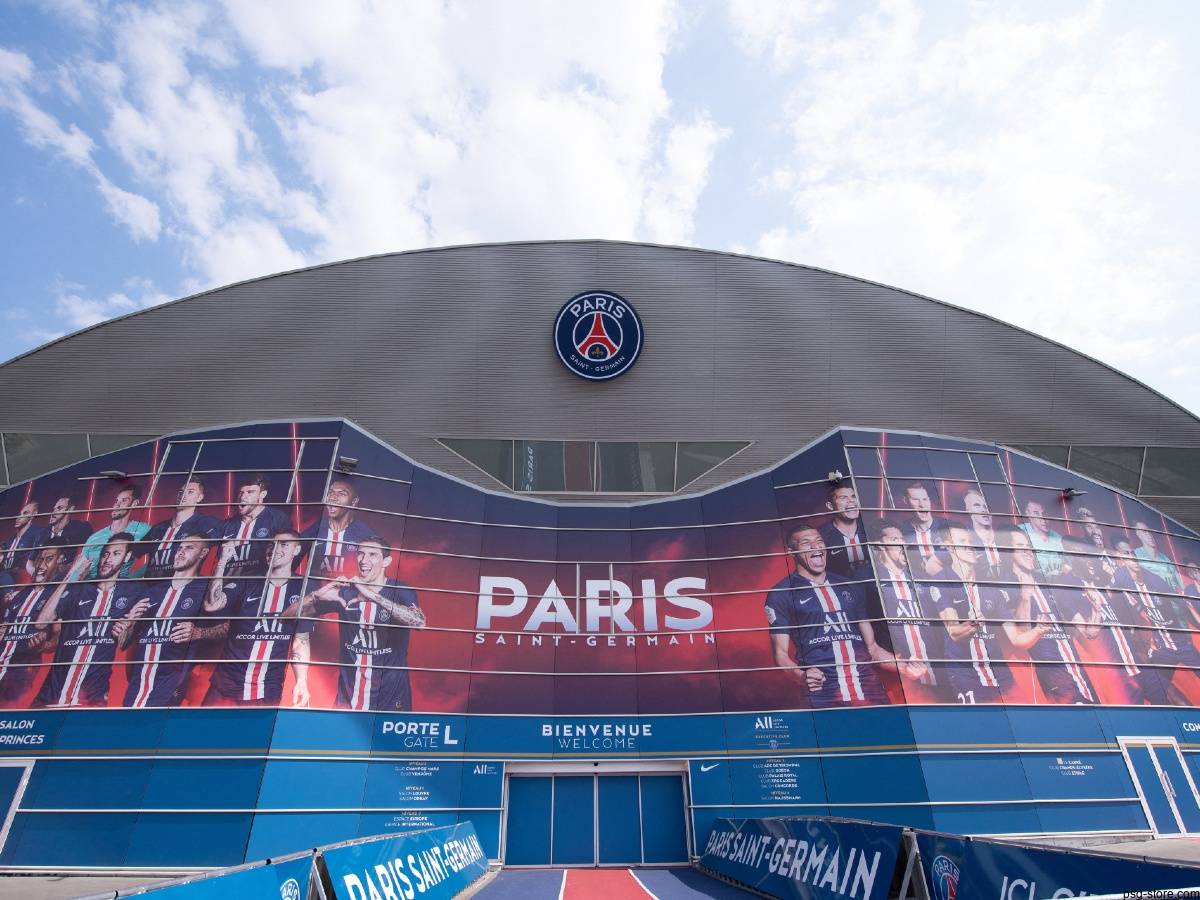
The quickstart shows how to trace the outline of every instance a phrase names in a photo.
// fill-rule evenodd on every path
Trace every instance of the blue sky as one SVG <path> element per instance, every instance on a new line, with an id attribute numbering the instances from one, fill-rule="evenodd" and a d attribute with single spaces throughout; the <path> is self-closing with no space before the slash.
<path id="1" fill-rule="evenodd" d="M 469 242 L 595 237 L 691 245 L 791 260 L 868 278 L 985 312 L 1078 348 L 1132 375 L 1193 410 L 1200 410 L 1200 324 L 1197 320 L 1200 81 L 1200 5 L 1190 2 L 797 2 L 379 2 L 0 2 L 0 137 L 5 151 L 0 196 L 6 290 L 0 297 L 0 359 L 105 318 L 245 278 L 374 253 Z"/>

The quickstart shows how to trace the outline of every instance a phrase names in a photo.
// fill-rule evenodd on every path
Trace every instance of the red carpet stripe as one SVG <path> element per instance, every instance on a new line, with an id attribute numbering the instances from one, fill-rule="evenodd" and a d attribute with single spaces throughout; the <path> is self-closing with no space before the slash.
<path id="1" fill-rule="evenodd" d="M 633 876 L 629 870 L 621 869 L 573 869 L 568 871 L 562 900 L 650 900 L 651 896 Z"/>

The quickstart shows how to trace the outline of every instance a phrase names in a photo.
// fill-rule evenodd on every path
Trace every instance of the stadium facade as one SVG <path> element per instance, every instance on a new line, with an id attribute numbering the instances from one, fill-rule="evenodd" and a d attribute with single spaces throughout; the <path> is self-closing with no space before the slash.
<path id="1" fill-rule="evenodd" d="M 607 242 L 562 242 L 467 247 L 382 256 L 284 274 L 191 297 L 82 331 L 0 366 L 7 489 L 0 496 L 3 632 L 0 636 L 0 865 L 13 869 L 222 867 L 364 835 L 472 820 L 488 853 L 513 865 L 683 863 L 717 816 L 836 815 L 967 834 L 1108 836 L 1200 832 L 1196 733 L 1200 731 L 1200 536 L 1200 420 L 1142 385 L 1059 344 L 925 297 L 810 268 L 711 252 Z"/>

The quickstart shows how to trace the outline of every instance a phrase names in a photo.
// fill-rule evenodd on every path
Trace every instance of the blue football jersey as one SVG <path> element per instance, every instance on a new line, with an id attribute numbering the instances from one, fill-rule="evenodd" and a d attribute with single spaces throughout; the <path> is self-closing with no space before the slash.
<path id="1" fill-rule="evenodd" d="M 303 578 L 296 577 L 276 586 L 266 579 L 225 580 L 222 585 L 228 603 L 219 615 L 229 618 L 229 630 L 221 658 L 214 671 L 212 685 L 222 696 L 236 700 L 277 702 L 281 698 L 292 637 L 296 633 L 311 633 L 314 624 L 311 619 L 298 619 L 294 613 L 286 618 L 281 614 L 290 606 L 302 600 Z"/>
<path id="2" fill-rule="evenodd" d="M 69 706 L 102 704 L 107 698 L 117 641 L 112 634 L 112 624 L 133 606 L 146 586 L 138 581 L 118 581 L 114 586 L 103 590 L 95 583 L 69 585 L 58 605 L 57 616 L 60 626 L 59 642 L 54 661 L 38 695 L 37 704 L 45 706 Z"/>
<path id="3" fill-rule="evenodd" d="M 275 535 L 284 530 L 292 528 L 291 518 L 284 513 L 271 507 L 264 507 L 256 517 L 247 523 L 238 515 L 222 522 L 218 530 L 218 537 L 223 541 L 233 541 L 236 545 L 236 553 L 226 564 L 225 573 L 226 579 L 232 579 L 263 576 L 267 573 Z"/>
<path id="4" fill-rule="evenodd" d="M 774 587 L 768 594 L 765 606 L 766 616 L 772 632 L 787 634 L 791 641 L 797 664 L 802 667 L 819 667 L 826 673 L 822 691 L 831 693 L 834 700 L 848 703 L 872 699 L 867 696 L 877 689 L 873 669 L 868 665 L 870 658 L 858 622 L 867 617 L 865 600 L 860 586 L 835 575 L 827 575 L 824 583 L 819 585 L 794 572 Z"/>
<path id="5" fill-rule="evenodd" d="M 411 628 L 395 624 L 389 611 L 380 604 L 363 598 L 354 586 L 346 586 L 340 595 L 347 601 L 345 606 L 335 601 L 318 598 L 315 605 L 317 615 L 336 614 L 339 620 L 340 669 L 338 691 L 338 705 L 352 709 L 411 710 L 411 692 L 407 668 L 407 652 Z M 389 578 L 380 592 L 391 602 L 411 607 L 418 607 L 418 597 L 410 587 Z"/>
<path id="6" fill-rule="evenodd" d="M 177 705 L 186 693 L 197 641 L 174 643 L 170 635 L 176 625 L 188 621 L 200 625 L 205 618 L 203 606 L 209 580 L 196 577 L 177 590 L 170 580 L 147 586 L 143 596 L 151 601 L 151 605 L 138 621 L 135 648 L 129 668 L 130 678 L 124 701 L 124 706 L 137 707 Z"/>

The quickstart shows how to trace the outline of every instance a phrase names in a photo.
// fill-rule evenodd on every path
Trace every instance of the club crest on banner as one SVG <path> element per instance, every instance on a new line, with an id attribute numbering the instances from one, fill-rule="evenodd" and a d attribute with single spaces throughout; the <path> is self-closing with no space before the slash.
<path id="1" fill-rule="evenodd" d="M 932 870 L 934 877 L 934 883 L 931 889 L 935 900 L 955 900 L 960 871 L 959 867 L 950 859 L 944 856 L 937 856 L 932 862 Z"/>
<path id="2" fill-rule="evenodd" d="M 642 345 L 642 326 L 637 313 L 623 297 L 607 291 L 588 291 L 575 296 L 562 307 L 555 322 L 554 339 L 557 354 L 567 368 L 580 377 L 595 381 L 609 380 L 626 372 L 638 358 Z"/>

